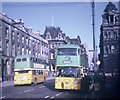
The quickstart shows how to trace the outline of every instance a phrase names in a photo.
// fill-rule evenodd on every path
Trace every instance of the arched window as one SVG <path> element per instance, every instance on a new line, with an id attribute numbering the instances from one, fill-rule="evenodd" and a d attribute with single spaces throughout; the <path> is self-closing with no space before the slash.
<path id="1" fill-rule="evenodd" d="M 107 39 L 108 35 L 107 37 L 107 31 L 104 31 L 104 39 Z"/>
<path id="2" fill-rule="evenodd" d="M 61 39 L 62 37 L 62 33 L 58 33 L 58 38 Z"/>
<path id="3" fill-rule="evenodd" d="M 113 45 L 111 45 L 111 53 L 115 53 L 115 46 Z"/>
<path id="4" fill-rule="evenodd" d="M 48 31 L 46 34 L 46 39 L 48 39 L 46 40 L 51 39 L 50 33 Z"/>

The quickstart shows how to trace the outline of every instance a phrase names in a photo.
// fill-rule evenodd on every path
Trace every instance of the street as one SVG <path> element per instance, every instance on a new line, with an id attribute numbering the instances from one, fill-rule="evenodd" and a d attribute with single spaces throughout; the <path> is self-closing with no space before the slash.
<path id="1" fill-rule="evenodd" d="M 116 79 L 112 80 L 114 79 L 108 78 L 107 81 L 106 85 L 106 89 L 104 93 L 103 91 L 99 94 L 97 94 L 93 91 L 86 93 L 81 91 L 67 90 L 55 90 L 54 87 L 54 81 L 55 81 L 54 79 L 48 80 L 47 79 L 46 83 L 42 83 L 35 85 L 30 85 L 14 86 L 13 85 L 11 86 L 3 87 L 2 90 L 2 99 L 9 98 L 46 98 L 50 99 L 59 98 L 64 98 L 68 99 L 81 98 L 84 100 L 88 98 L 95 98 L 99 99 L 104 98 L 119 98 L 117 97 L 118 95 L 118 91 L 117 91 L 118 89 L 117 88 L 118 84 L 116 84 Z"/>
<path id="2" fill-rule="evenodd" d="M 16 86 L 11 86 L 3 87 L 2 90 L 2 98 L 51 98 L 49 99 L 58 98 L 89 98 L 88 96 L 90 95 L 83 93 L 80 92 L 82 91 L 65 90 L 55 90 L 54 87 L 54 79 L 53 79 L 48 81 L 45 83 L 41 83 L 36 85 L 32 85 Z"/>

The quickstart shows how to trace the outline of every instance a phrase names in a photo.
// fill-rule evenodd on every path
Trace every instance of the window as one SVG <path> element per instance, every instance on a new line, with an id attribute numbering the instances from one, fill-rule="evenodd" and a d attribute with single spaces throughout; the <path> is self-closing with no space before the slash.
<path id="1" fill-rule="evenodd" d="M 56 76 L 61 77 L 76 77 L 74 78 L 80 77 L 80 68 L 76 67 L 69 67 L 71 66 L 67 67 L 61 66 L 63 67 L 58 67 L 56 73 L 57 71 L 56 75 L 57 74 Z"/>
<path id="2" fill-rule="evenodd" d="M 24 43 L 24 35 L 22 35 L 22 43 Z"/>
<path id="3" fill-rule="evenodd" d="M 19 74 L 22 74 L 30 72 L 27 70 L 21 70 L 23 71 L 18 71 Z"/>
<path id="4" fill-rule="evenodd" d="M 59 39 L 63 38 L 62 37 L 62 33 L 59 33 L 58 36 Z"/>
<path id="5" fill-rule="evenodd" d="M 111 45 L 111 53 L 114 53 L 115 52 L 115 48 L 114 45 Z"/>
<path id="6" fill-rule="evenodd" d="M 21 62 L 21 59 L 19 58 L 15 61 L 20 62 Z"/>
<path id="7" fill-rule="evenodd" d="M 15 34 L 13 30 L 12 32 L 12 40 L 14 40 L 14 34 Z"/>
<path id="8" fill-rule="evenodd" d="M 56 54 L 61 55 L 77 55 L 78 53 L 77 48 L 59 48 L 58 51 L 58 53 Z"/>
<path id="9" fill-rule="evenodd" d="M 51 53 L 51 59 L 54 59 L 54 53 Z"/>
<path id="10" fill-rule="evenodd" d="M 12 44 L 12 56 L 16 57 L 15 56 L 15 44 Z"/>
<path id="11" fill-rule="evenodd" d="M 23 55 L 25 50 L 23 46 L 22 51 L 22 55 Z"/>
<path id="12" fill-rule="evenodd" d="M 17 33 L 17 40 L 19 43 L 19 39 L 20 35 L 21 34 Z"/>
<path id="13" fill-rule="evenodd" d="M 47 34 L 46 32 L 46 38 L 47 40 L 51 38 L 49 31 Z"/>
<path id="14" fill-rule="evenodd" d="M 22 58 L 22 61 L 27 61 L 27 58 Z"/>
<path id="15" fill-rule="evenodd" d="M 113 20 L 114 16 L 112 15 L 108 16 L 110 17 L 110 23 L 113 23 L 114 19 Z"/>

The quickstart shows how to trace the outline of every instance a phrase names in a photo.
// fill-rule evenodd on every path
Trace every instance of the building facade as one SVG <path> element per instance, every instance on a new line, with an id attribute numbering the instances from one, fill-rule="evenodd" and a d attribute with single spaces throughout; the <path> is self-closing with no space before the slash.
<path id="1" fill-rule="evenodd" d="M 21 19 L 19 20 L 14 20 L 10 18 L 9 18 L 5 15 L 4 14 L 0 14 L 0 54 L 1 62 L 0 60 L 1 70 L 2 74 L 1 72 L 2 81 L 8 80 L 12 80 L 13 76 L 14 66 L 14 58 L 18 55 L 28 54 L 29 55 L 34 55 L 36 57 L 40 58 L 41 60 L 45 60 L 46 64 L 48 63 L 48 56 L 49 50 L 48 45 L 48 41 L 39 36 L 39 34 L 37 34 L 31 31 L 31 29 L 25 28 L 24 25 L 23 21 Z"/>
<path id="2" fill-rule="evenodd" d="M 105 72 L 106 73 L 112 73 L 113 76 L 114 73 L 118 73 L 120 68 L 118 67 L 120 67 L 119 63 L 120 47 L 120 13 L 116 7 L 112 2 L 109 2 L 105 9 L 103 14 L 102 17 L 102 21 L 103 19 L 101 27 L 100 31 L 101 29 L 100 40 L 100 56 L 99 54 L 101 64 L 100 65 L 100 70 Z"/>

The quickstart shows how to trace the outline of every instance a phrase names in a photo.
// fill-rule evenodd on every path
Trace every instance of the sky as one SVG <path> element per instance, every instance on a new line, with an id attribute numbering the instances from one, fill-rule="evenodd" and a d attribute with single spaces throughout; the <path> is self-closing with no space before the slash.
<path id="1" fill-rule="evenodd" d="M 52 26 L 52 23 L 54 27 L 60 27 L 63 32 L 68 36 L 71 38 L 75 38 L 79 35 L 82 43 L 86 43 L 88 48 L 88 50 L 93 50 L 93 38 L 92 19 L 92 11 L 91 2 L 15 2 L 2 2 L 2 13 L 5 13 L 9 18 L 16 19 L 21 19 L 24 21 L 24 25 L 27 29 L 27 27 L 32 27 L 32 29 L 35 33 L 35 31 L 40 31 L 40 34 L 43 34 L 46 26 Z M 98 54 L 99 52 L 99 48 L 100 26 L 102 23 L 102 15 L 106 6 L 107 5 L 109 1 L 107 2 L 95 2 L 95 31 L 96 45 L 98 48 Z M 118 9 L 118 5 L 117 2 L 113 2 L 116 6 Z M 88 54 L 91 55 L 91 53 Z"/>

